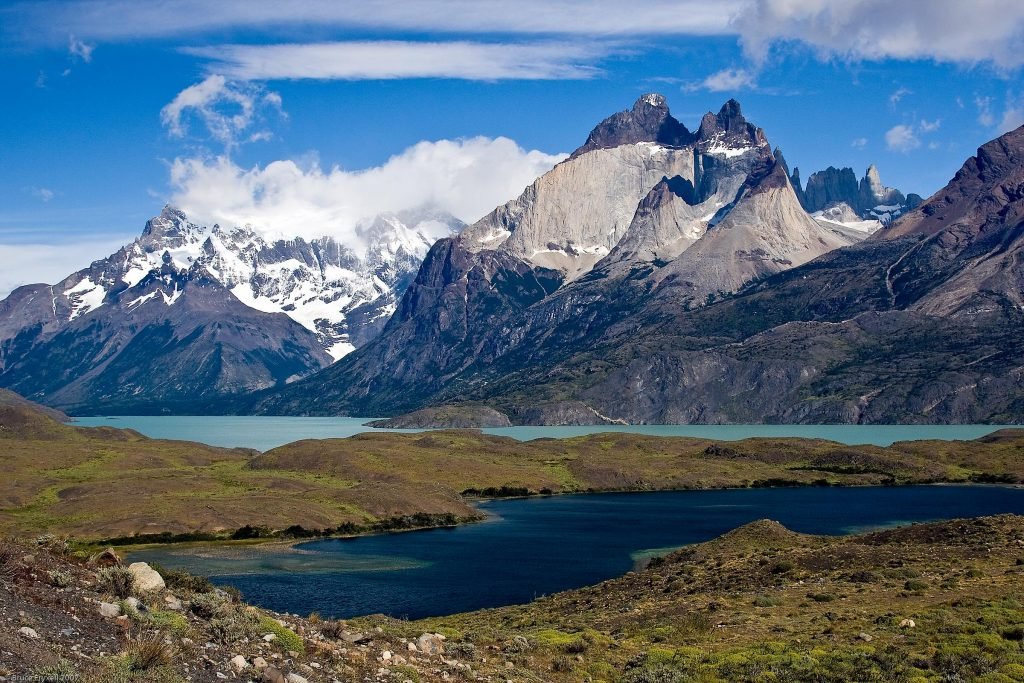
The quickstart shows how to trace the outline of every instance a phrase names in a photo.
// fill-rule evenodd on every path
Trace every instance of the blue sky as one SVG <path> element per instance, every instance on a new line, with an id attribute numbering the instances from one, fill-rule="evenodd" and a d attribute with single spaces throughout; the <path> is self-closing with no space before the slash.
<path id="1" fill-rule="evenodd" d="M 167 200 L 184 205 L 203 219 L 252 221 L 280 231 L 340 232 L 362 212 L 404 208 L 403 203 L 434 201 L 468 221 L 515 194 L 536 175 L 583 142 L 592 125 L 651 90 L 665 94 L 676 117 L 693 129 L 702 114 L 734 96 L 804 175 L 829 165 L 852 166 L 858 174 L 876 162 L 886 183 L 925 196 L 941 187 L 979 145 L 1024 121 L 1024 12 L 1019 3 L 994 0 L 971 2 L 894 3 L 877 0 L 728 0 L 719 3 L 655 0 L 636 7 L 608 0 L 505 3 L 480 0 L 338 3 L 300 0 L 296 3 L 182 0 L 158 3 L 100 1 L 9 3 L 0 6 L 0 85 L 8 95 L 0 116 L 0 291 L 28 281 L 54 281 L 134 236 Z"/>

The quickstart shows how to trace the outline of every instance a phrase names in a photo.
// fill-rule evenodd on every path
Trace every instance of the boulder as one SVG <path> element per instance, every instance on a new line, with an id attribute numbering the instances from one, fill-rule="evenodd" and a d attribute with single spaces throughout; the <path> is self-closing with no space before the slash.
<path id="1" fill-rule="evenodd" d="M 129 565 L 128 569 L 135 576 L 135 586 L 138 591 L 147 592 L 163 590 L 165 587 L 165 583 L 162 577 L 145 562 L 136 562 Z"/>
<path id="2" fill-rule="evenodd" d="M 30 627 L 21 627 L 19 630 L 19 634 L 31 640 L 39 639 L 40 637 L 38 633 L 34 629 Z"/>
<path id="3" fill-rule="evenodd" d="M 438 634 L 424 633 L 417 639 L 416 644 L 418 650 L 426 654 L 434 655 L 435 654 L 443 654 L 444 650 L 443 642 L 443 637 Z"/>
<path id="4" fill-rule="evenodd" d="M 866 642 L 870 642 L 875 638 L 869 634 L 865 632 L 861 632 L 858 637 L 862 640 Z"/>
<path id="5" fill-rule="evenodd" d="M 288 682 L 284 675 L 280 670 L 273 666 L 269 666 L 264 669 L 262 676 L 262 683 L 288 683 Z"/>
<path id="6" fill-rule="evenodd" d="M 230 660 L 229 664 L 231 668 L 235 673 L 239 673 L 249 667 L 249 664 L 243 655 L 237 655 Z"/>
<path id="7" fill-rule="evenodd" d="M 99 602 L 99 612 L 103 617 L 110 618 L 115 618 L 121 615 L 121 609 L 119 605 L 106 602 Z"/>
<path id="8" fill-rule="evenodd" d="M 899 624 L 899 628 L 916 628 L 916 623 L 913 619 L 905 618 Z"/>

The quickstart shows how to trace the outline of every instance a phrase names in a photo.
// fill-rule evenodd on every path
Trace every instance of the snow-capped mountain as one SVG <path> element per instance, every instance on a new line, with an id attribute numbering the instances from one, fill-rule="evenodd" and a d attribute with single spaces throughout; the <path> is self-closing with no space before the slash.
<path id="1" fill-rule="evenodd" d="M 111 409 L 130 404 L 150 410 L 218 395 L 255 390 L 296 379 L 328 365 L 379 334 L 433 242 L 456 232 L 463 226 L 456 218 L 431 208 L 378 216 L 358 226 L 350 245 L 330 237 L 269 240 L 253 227 L 199 226 L 178 210 L 167 206 L 160 215 L 148 221 L 140 237 L 107 258 L 95 262 L 54 285 L 31 285 L 19 288 L 0 304 L 0 384 L 32 397 L 75 410 Z M 172 381 L 162 382 L 151 373 L 178 374 Z"/>
<path id="2" fill-rule="evenodd" d="M 169 206 L 147 224 L 142 236 L 116 256 L 120 281 L 131 287 L 152 271 L 168 263 L 180 271 L 199 267 L 247 306 L 258 311 L 285 314 L 317 335 L 324 350 L 336 361 L 378 333 L 430 247 L 438 239 L 456 234 L 463 224 L 446 213 L 427 209 L 378 216 L 357 227 L 358 245 L 345 245 L 330 237 L 269 241 L 252 227 L 201 227 L 188 220 L 184 213 Z M 101 304 L 103 287 L 87 278 L 67 290 L 80 299 L 79 313 Z"/>

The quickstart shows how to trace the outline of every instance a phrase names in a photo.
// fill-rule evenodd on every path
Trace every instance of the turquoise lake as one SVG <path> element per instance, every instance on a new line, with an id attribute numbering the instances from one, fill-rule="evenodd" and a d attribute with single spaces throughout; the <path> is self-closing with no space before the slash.
<path id="1" fill-rule="evenodd" d="M 81 426 L 109 426 L 133 429 L 153 438 L 189 440 L 225 447 L 245 447 L 265 451 L 287 443 L 303 439 L 342 438 L 365 432 L 382 431 L 424 431 L 420 430 L 379 430 L 364 426 L 371 418 L 330 417 L 217 416 L 118 416 L 114 417 L 85 417 L 75 419 L 74 424 Z M 530 426 L 484 429 L 485 433 L 525 440 L 540 438 L 562 438 L 602 432 L 623 432 L 665 436 L 686 436 L 724 440 L 736 440 L 752 437 L 798 437 L 827 439 L 850 445 L 867 444 L 886 446 L 897 441 L 930 439 L 947 440 L 966 440 L 978 438 L 1003 427 L 998 425 L 626 425 L 569 427 L 553 426 Z"/>

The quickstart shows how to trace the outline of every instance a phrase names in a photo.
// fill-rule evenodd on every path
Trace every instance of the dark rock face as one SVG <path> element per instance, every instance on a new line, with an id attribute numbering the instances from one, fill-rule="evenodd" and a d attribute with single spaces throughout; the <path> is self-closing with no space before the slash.
<path id="1" fill-rule="evenodd" d="M 102 307 L 48 330 L 43 326 L 30 326 L 0 345 L 4 368 L 0 378 L 7 387 L 30 398 L 37 398 L 74 414 L 132 411 L 146 413 L 180 409 L 190 402 L 214 396 L 257 390 L 285 382 L 326 366 L 331 359 L 319 349 L 314 334 L 281 314 L 260 313 L 241 304 L 227 289 L 195 272 L 176 272 L 172 268 L 152 274 L 135 286 L 106 294 Z"/>
<path id="2" fill-rule="evenodd" d="M 610 148 L 641 142 L 651 142 L 679 147 L 692 143 L 693 136 L 681 123 L 671 116 L 664 97 L 654 93 L 641 96 L 630 110 L 619 112 L 604 120 L 593 129 L 583 146 L 573 152 L 572 158 L 596 149 Z"/>
<path id="3" fill-rule="evenodd" d="M 804 199 L 804 207 L 810 212 L 819 211 L 831 205 L 841 202 L 847 203 L 856 211 L 861 212 L 860 190 L 858 180 L 851 168 L 838 169 L 829 166 L 826 170 L 814 173 L 808 178 L 806 186 L 803 191 Z"/>

